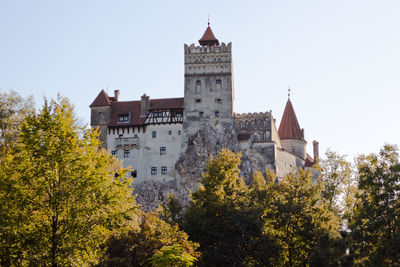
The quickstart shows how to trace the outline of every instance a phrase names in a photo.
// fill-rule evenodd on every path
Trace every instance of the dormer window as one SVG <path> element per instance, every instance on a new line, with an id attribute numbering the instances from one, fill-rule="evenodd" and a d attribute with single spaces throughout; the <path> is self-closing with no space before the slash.
<path id="1" fill-rule="evenodd" d="M 118 117 L 118 122 L 129 122 L 130 117 L 129 114 L 119 114 Z"/>

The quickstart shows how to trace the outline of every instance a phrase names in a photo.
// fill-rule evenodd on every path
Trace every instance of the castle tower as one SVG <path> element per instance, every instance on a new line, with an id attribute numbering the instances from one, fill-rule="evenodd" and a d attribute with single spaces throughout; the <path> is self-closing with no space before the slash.
<path id="1" fill-rule="evenodd" d="M 90 123 L 92 128 L 99 130 L 100 134 L 100 140 L 102 143 L 102 147 L 107 149 L 107 141 L 108 125 L 110 121 L 111 109 L 111 101 L 118 101 L 119 95 L 119 90 L 114 90 L 115 96 L 110 98 L 104 90 L 102 90 L 95 99 L 89 107 L 91 108 L 91 119 Z"/>
<path id="2" fill-rule="evenodd" d="M 220 124 L 224 127 L 233 127 L 233 105 L 234 97 L 233 84 L 231 43 L 225 44 L 218 41 L 214 35 L 208 23 L 208 27 L 199 42 L 200 46 L 190 45 L 184 45 L 185 76 L 184 89 L 184 102 L 183 143 L 185 144 L 189 137 L 195 133 L 205 125 L 215 126 Z"/>
<path id="3" fill-rule="evenodd" d="M 278 132 L 281 142 L 282 146 L 285 150 L 294 154 L 302 159 L 306 160 L 306 146 L 307 142 L 304 138 L 304 129 L 301 129 L 298 122 L 293 106 L 289 98 L 288 98 L 282 118 L 279 128 Z"/>

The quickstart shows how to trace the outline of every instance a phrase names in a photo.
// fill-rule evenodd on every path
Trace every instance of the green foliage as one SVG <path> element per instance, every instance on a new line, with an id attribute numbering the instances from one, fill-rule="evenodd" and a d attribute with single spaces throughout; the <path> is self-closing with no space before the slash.
<path id="1" fill-rule="evenodd" d="M 319 239 L 322 235 L 326 235 L 332 239 L 336 239 L 340 237 L 338 230 L 338 219 L 328 208 L 326 201 L 322 196 L 323 183 L 319 180 L 313 182 L 312 173 L 299 169 L 297 173 L 290 173 L 283 178 L 279 183 L 274 183 L 274 178 L 270 176 L 266 188 L 266 194 L 269 199 L 266 203 L 265 210 L 265 231 L 272 235 L 281 247 L 280 259 L 274 264 L 282 266 L 296 266 L 308 264 L 311 254 L 315 249 Z"/>
<path id="2" fill-rule="evenodd" d="M 157 253 L 168 254 L 168 250 L 162 251 L 161 248 L 170 246 L 181 249 L 179 256 L 181 261 L 188 259 L 197 258 L 201 255 L 196 251 L 198 244 L 187 240 L 188 236 L 185 232 L 181 231 L 177 225 L 171 225 L 159 218 L 158 210 L 147 213 L 141 210 L 138 227 L 128 227 L 126 231 L 113 236 L 106 245 L 107 249 L 106 255 L 99 266 L 149 266 L 151 257 Z M 134 222 L 133 226 L 137 226 Z"/>
<path id="3" fill-rule="evenodd" d="M 166 205 L 163 206 L 162 218 L 171 224 L 176 224 L 181 225 L 182 223 L 183 208 L 178 199 L 177 200 L 172 192 L 171 193 L 168 198 L 167 201 Z"/>
<path id="4" fill-rule="evenodd" d="M 321 235 L 318 239 L 318 241 L 313 251 L 309 262 L 311 266 L 317 267 L 318 266 L 322 267 L 335 266 L 353 266 L 353 260 L 351 256 L 347 254 L 347 250 L 349 246 L 349 242 L 348 233 L 343 231 L 340 238 L 332 238 L 326 234 Z"/>
<path id="5" fill-rule="evenodd" d="M 4 163 L 0 168 L 0 201 L 2 208 L 0 219 L 0 255 L 1 265 L 39 265 L 43 266 L 86 265 L 95 263 L 101 254 L 100 244 L 114 231 L 122 226 L 135 208 L 135 201 L 128 188 L 130 181 L 124 178 L 124 170 L 119 171 L 119 178 L 114 178 L 115 159 L 99 148 L 98 133 L 78 127 L 73 114 L 73 109 L 67 100 L 60 98 L 57 102 L 53 101 L 49 104 L 46 102 L 39 114 L 30 116 L 23 122 L 14 146 L 4 159 Z"/>
<path id="6" fill-rule="evenodd" d="M 150 260 L 150 262 L 154 265 L 152 266 L 161 267 L 188 267 L 193 266 L 194 262 L 198 261 L 197 260 L 197 259 L 188 253 L 184 252 L 183 248 L 177 245 L 173 246 L 165 246 L 162 248 L 155 254 L 153 256 Z"/>
<path id="7" fill-rule="evenodd" d="M 4 156 L 7 152 L 10 146 L 15 142 L 18 130 L 21 123 L 25 118 L 28 115 L 32 114 L 34 111 L 34 105 L 33 98 L 29 97 L 25 99 L 20 96 L 17 92 L 12 90 L 8 93 L 0 91 L 0 162 Z"/>
<path id="8" fill-rule="evenodd" d="M 320 164 L 322 172 L 324 187 L 322 194 L 328 202 L 330 210 L 343 219 L 347 219 L 351 212 L 353 204 L 356 187 L 354 173 L 352 164 L 346 161 L 345 157 L 335 152 L 329 150 L 325 153 L 326 159 L 321 160 Z"/>
<path id="9" fill-rule="evenodd" d="M 366 156 L 360 156 L 358 159 L 358 193 L 357 193 L 353 216 L 350 222 L 351 235 L 354 255 L 356 264 L 376 266 L 398 266 L 400 259 L 400 183 L 400 166 L 398 150 L 397 146 L 385 145 L 381 150 L 379 155 L 373 154 Z"/>
<path id="10" fill-rule="evenodd" d="M 184 216 L 183 228 L 195 242 L 199 242 L 202 255 L 200 265 L 207 266 L 213 266 L 222 265 L 226 266 L 241 265 L 269 265 L 271 256 L 276 252 L 275 245 L 263 231 L 263 210 L 258 206 L 252 206 L 250 195 L 251 191 L 239 175 L 240 154 L 235 154 L 226 149 L 220 151 L 216 158 L 211 157 L 207 165 L 207 171 L 203 173 L 201 183 L 198 190 L 192 194 L 192 200 Z"/>

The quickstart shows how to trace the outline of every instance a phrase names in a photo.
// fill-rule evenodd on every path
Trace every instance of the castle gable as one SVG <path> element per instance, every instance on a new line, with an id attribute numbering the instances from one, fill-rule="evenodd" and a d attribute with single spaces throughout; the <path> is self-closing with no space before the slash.
<path id="1" fill-rule="evenodd" d="M 111 102 L 107 94 L 104 90 L 101 90 L 101 91 L 89 107 L 94 107 L 109 106 Z"/>

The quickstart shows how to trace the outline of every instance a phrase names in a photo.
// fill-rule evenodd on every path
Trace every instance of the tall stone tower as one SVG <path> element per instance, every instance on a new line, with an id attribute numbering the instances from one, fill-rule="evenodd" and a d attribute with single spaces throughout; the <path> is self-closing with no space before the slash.
<path id="1" fill-rule="evenodd" d="M 231 43 L 221 45 L 214 35 L 208 22 L 208 27 L 199 42 L 200 46 L 190 45 L 184 45 L 185 61 L 184 104 L 183 137 L 183 144 L 187 143 L 188 138 L 204 126 L 208 125 L 213 126 L 233 127 L 233 111 L 234 93 L 233 84 Z"/>
<path id="2" fill-rule="evenodd" d="M 118 101 L 119 95 L 119 90 L 114 90 L 114 97 L 109 97 L 103 89 L 89 107 L 91 108 L 91 127 L 99 129 L 100 135 L 100 140 L 102 143 L 102 147 L 106 149 L 108 148 L 107 139 L 108 130 L 108 126 L 110 122 L 111 112 L 111 102 Z"/>

